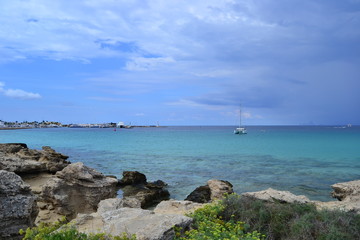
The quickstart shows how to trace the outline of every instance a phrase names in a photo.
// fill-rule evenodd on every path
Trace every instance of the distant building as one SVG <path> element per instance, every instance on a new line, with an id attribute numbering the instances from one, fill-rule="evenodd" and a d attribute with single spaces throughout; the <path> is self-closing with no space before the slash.
<path id="1" fill-rule="evenodd" d="M 118 128 L 124 128 L 125 126 L 124 122 L 119 122 L 117 125 Z"/>
<path id="2" fill-rule="evenodd" d="M 0 121 L 0 128 L 2 128 L 6 126 L 5 123 L 6 122 Z"/>

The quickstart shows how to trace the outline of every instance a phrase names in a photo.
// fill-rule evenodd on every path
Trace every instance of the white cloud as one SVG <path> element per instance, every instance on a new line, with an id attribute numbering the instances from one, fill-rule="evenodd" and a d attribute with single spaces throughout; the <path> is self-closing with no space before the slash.
<path id="1" fill-rule="evenodd" d="M 41 95 L 37 93 L 27 92 L 23 90 L 19 89 L 6 89 L 4 88 L 5 84 L 2 82 L 0 82 L 0 94 L 2 94 L 7 97 L 21 99 L 25 100 L 36 99 L 40 99 L 41 97 Z"/>
<path id="2" fill-rule="evenodd" d="M 148 58 L 140 57 L 137 57 L 132 59 L 132 61 L 126 63 L 126 70 L 133 71 L 143 71 L 152 70 L 162 66 L 163 65 L 176 62 L 172 58 L 168 57 Z"/>

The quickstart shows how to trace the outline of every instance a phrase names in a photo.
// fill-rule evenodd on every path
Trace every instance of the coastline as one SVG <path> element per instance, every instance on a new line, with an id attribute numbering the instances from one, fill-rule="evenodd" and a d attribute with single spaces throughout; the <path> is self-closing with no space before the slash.
<path id="1" fill-rule="evenodd" d="M 160 180 L 148 183 L 145 175 L 136 171 L 124 171 L 122 179 L 106 175 L 79 162 L 73 163 L 67 161 L 68 156 L 59 153 L 46 145 L 40 150 L 29 149 L 25 143 L 0 144 L 0 173 L 1 177 L 0 206 L 9 206 L 5 213 L 10 220 L 3 222 L 3 226 L 0 232 L 0 236 L 18 235 L 18 230 L 14 232 L 5 232 L 14 230 L 14 222 L 18 223 L 15 228 L 31 227 L 42 222 L 53 222 L 63 216 L 76 222 L 81 222 L 96 219 L 104 225 L 99 226 L 100 232 L 105 230 L 104 224 L 111 224 L 111 219 L 101 217 L 105 210 L 109 216 L 114 217 L 123 223 L 131 226 L 135 220 L 123 219 L 121 212 L 126 212 L 131 219 L 138 219 L 139 214 L 151 228 L 157 228 L 164 225 L 164 221 L 172 223 L 164 227 L 159 234 L 164 234 L 172 230 L 174 225 L 180 224 L 184 221 L 190 225 L 192 220 L 183 216 L 189 208 L 194 209 L 222 198 L 224 195 L 233 193 L 233 185 L 227 181 L 212 179 L 208 180 L 206 185 L 201 186 L 192 191 L 185 200 L 169 200 L 170 195 L 166 188 L 167 184 Z M 319 209 L 338 210 L 349 212 L 360 213 L 360 180 L 333 184 L 332 196 L 340 201 L 327 202 L 313 201 L 304 196 L 293 194 L 287 191 L 281 191 L 270 188 L 259 192 L 249 192 L 239 195 L 269 202 L 310 204 Z M 150 233 L 139 225 L 132 233 L 148 235 Z M 169 205 L 166 209 L 157 210 L 157 206 L 153 211 L 147 208 L 156 205 Z M 120 189 L 124 192 L 123 197 L 119 198 L 116 193 Z M 89 231 L 93 231 L 93 221 L 88 222 Z M 179 211 L 179 207 L 183 209 L 180 214 L 174 215 L 172 211 Z M 157 236 L 149 239 L 164 239 Z M 12 205 L 16 202 L 20 205 Z"/>
<path id="2" fill-rule="evenodd" d="M 28 129 L 33 129 L 29 127 L 15 127 L 13 128 L 0 128 L 0 130 L 13 130 Z"/>

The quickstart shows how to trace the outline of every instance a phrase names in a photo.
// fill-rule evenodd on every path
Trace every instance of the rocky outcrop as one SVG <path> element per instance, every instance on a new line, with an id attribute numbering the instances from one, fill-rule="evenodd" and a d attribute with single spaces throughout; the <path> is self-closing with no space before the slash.
<path id="1" fill-rule="evenodd" d="M 202 186 L 198 187 L 185 198 L 186 201 L 190 201 L 200 203 L 208 203 L 211 199 L 211 194 L 209 186 L 205 185 L 206 186 Z"/>
<path id="2" fill-rule="evenodd" d="M 147 183 L 147 180 L 145 175 L 137 171 L 124 171 L 123 174 L 123 178 L 119 180 L 119 185 L 122 186 L 130 185 L 145 184 Z"/>
<path id="3" fill-rule="evenodd" d="M 176 226 L 187 230 L 192 222 L 191 218 L 179 215 L 167 214 L 155 214 L 153 211 L 136 208 L 127 208 L 129 207 L 119 208 L 118 205 L 110 208 L 111 202 L 106 202 L 109 200 L 105 200 L 100 202 L 98 210 L 96 213 L 88 214 L 80 214 L 69 224 L 73 224 L 80 232 L 93 233 L 105 232 L 106 234 L 110 234 L 114 236 L 125 233 L 129 236 L 136 234 L 136 238 L 139 240 L 166 240 L 173 239 L 175 235 L 173 227 Z M 104 209 L 100 205 L 106 205 L 108 207 Z"/>
<path id="4" fill-rule="evenodd" d="M 65 167 L 70 163 L 65 160 L 69 157 L 59 153 L 49 147 L 45 146 L 40 150 L 29 149 L 26 144 L 20 143 L 8 143 L 6 144 L 0 144 L 0 170 L 4 170 L 17 173 L 21 175 L 24 174 L 32 173 L 47 172 L 54 173 L 61 170 Z"/>
<path id="5" fill-rule="evenodd" d="M 55 213 L 66 216 L 70 219 L 73 219 L 77 213 L 88 213 L 96 211 L 98 203 L 103 199 L 114 198 L 117 193 L 117 180 L 110 177 L 106 177 L 99 172 L 86 166 L 83 163 L 79 162 L 67 166 L 63 170 L 56 173 L 55 176 L 47 181 L 42 190 L 42 200 L 53 208 Z"/>
<path id="6" fill-rule="evenodd" d="M 241 194 L 242 196 L 255 198 L 269 202 L 275 202 L 275 201 L 283 203 L 310 203 L 311 201 L 306 196 L 300 195 L 295 195 L 291 193 L 288 191 L 281 191 L 270 188 L 269 189 L 261 191 L 255 192 L 249 192 Z"/>
<path id="7" fill-rule="evenodd" d="M 22 181 L 21 177 L 12 172 L 0 170 L 0 233 L 0 239 L 22 239 L 19 235 L 19 229 L 25 229 L 28 227 L 33 227 L 35 219 L 38 213 L 36 202 L 36 198 L 31 192 L 29 185 L 28 185 Z"/>
<path id="8" fill-rule="evenodd" d="M 357 181 L 352 181 L 340 183 L 335 184 L 331 186 L 333 189 L 332 195 L 335 199 L 336 198 L 341 201 L 359 201 L 360 199 L 360 180 L 355 180 Z"/>
<path id="9" fill-rule="evenodd" d="M 154 210 L 155 213 L 160 214 L 174 214 L 183 215 L 188 214 L 193 212 L 197 209 L 204 207 L 205 204 L 198 203 L 190 201 L 180 201 L 171 199 L 167 201 L 163 201 L 158 204 Z"/>
<path id="10" fill-rule="evenodd" d="M 225 194 L 229 194 L 233 193 L 233 185 L 229 182 L 228 181 L 212 179 L 207 182 L 208 187 L 209 185 L 211 195 L 210 197 L 212 201 L 217 200 L 223 198 Z"/>
<path id="11" fill-rule="evenodd" d="M 146 208 L 155 205 L 163 200 L 165 200 L 169 199 L 170 194 L 167 189 L 159 188 L 148 188 L 144 186 L 127 186 L 123 188 L 122 187 L 124 197 L 131 197 L 135 198 L 139 200 L 142 208 Z"/>
<path id="12" fill-rule="evenodd" d="M 340 201 L 320 202 L 315 202 L 316 206 L 319 208 L 333 209 L 337 209 L 345 211 L 351 211 L 360 214 L 360 180 L 355 180 L 357 181 L 352 181 L 340 183 L 335 184 L 330 187 L 332 187 L 334 191 L 331 193 L 333 197 L 338 199 Z"/>
<path id="13" fill-rule="evenodd" d="M 168 200 L 170 195 L 167 189 L 164 188 L 168 185 L 166 183 L 160 180 L 153 182 L 147 182 L 146 176 L 140 172 L 134 171 L 123 171 L 123 178 L 119 182 L 119 186 L 123 187 L 122 188 L 124 198 L 125 197 L 131 197 L 135 198 L 139 200 L 142 208 L 146 208 L 155 205 L 163 200 Z"/>
<path id="14" fill-rule="evenodd" d="M 187 196 L 185 200 L 201 203 L 205 203 L 223 198 L 224 195 L 233 193 L 233 187 L 231 183 L 227 181 L 212 179 L 207 182 L 207 185 L 201 186 L 197 188 L 191 193 Z"/>

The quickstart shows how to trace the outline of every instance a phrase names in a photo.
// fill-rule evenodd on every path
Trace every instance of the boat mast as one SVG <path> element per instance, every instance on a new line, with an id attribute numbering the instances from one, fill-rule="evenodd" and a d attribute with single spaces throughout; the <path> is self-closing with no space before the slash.
<path id="1" fill-rule="evenodd" d="M 241 126 L 241 105 L 240 103 L 240 108 L 239 115 L 240 113 L 239 120 L 239 129 Z"/>

